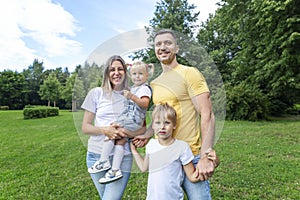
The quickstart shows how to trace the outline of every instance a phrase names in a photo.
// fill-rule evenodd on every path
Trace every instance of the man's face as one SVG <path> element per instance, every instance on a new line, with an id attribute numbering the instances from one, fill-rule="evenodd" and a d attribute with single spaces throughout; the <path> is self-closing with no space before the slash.
<path id="1" fill-rule="evenodd" d="M 167 33 L 163 34 L 157 35 L 154 41 L 155 51 L 156 56 L 161 63 L 167 65 L 172 63 L 172 62 L 175 58 L 178 51 L 178 47 L 174 38 L 170 33 Z"/>

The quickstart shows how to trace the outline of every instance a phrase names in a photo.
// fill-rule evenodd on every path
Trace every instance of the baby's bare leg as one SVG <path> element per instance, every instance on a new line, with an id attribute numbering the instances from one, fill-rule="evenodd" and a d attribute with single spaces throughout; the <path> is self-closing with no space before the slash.
<path id="1" fill-rule="evenodd" d="M 123 145 L 127 142 L 127 138 L 123 138 L 121 139 L 115 140 L 115 145 Z"/>

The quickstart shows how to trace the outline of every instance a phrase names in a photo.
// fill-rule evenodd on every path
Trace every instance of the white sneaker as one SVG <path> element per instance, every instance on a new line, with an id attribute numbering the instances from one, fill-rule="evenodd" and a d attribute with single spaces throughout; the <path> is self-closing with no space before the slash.
<path id="1" fill-rule="evenodd" d="M 110 170 L 107 172 L 106 172 L 105 176 L 100 179 L 99 182 L 100 183 L 104 184 L 107 183 L 112 182 L 121 178 L 122 178 L 123 174 L 122 176 L 122 173 L 120 169 L 118 170 Z"/>
<path id="2" fill-rule="evenodd" d="M 100 162 L 99 160 L 97 161 L 96 161 L 94 165 L 92 167 L 88 168 L 88 172 L 91 173 L 96 173 L 101 172 L 107 170 L 111 168 L 110 162 L 107 160 L 103 162 Z"/>

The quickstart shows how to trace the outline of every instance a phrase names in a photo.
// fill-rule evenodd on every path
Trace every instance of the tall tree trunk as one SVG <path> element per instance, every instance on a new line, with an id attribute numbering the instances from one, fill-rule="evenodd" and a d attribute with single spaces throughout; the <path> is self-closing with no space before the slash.
<path id="1" fill-rule="evenodd" d="M 77 107 L 76 103 L 76 100 L 72 100 L 72 112 L 76 112 L 77 110 L 76 105 Z"/>

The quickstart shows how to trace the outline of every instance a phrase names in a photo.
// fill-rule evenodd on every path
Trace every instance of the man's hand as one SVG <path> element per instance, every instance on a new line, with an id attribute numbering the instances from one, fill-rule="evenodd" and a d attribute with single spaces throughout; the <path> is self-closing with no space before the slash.
<path id="1" fill-rule="evenodd" d="M 215 169 L 220 163 L 220 161 L 216 154 L 214 150 L 211 150 L 207 153 L 201 158 L 196 166 L 196 169 L 194 173 L 195 178 L 199 178 L 201 181 L 208 180 L 213 174 Z"/>
<path id="2" fill-rule="evenodd" d="M 214 168 L 217 168 L 219 166 L 220 162 L 220 160 L 216 154 L 215 150 L 210 150 L 210 151 L 207 156 L 209 160 L 212 160 L 214 165 Z"/>
<path id="3" fill-rule="evenodd" d="M 201 158 L 196 166 L 196 169 L 194 173 L 195 178 L 199 178 L 202 181 L 208 180 L 213 174 L 214 172 L 214 168 L 213 161 L 207 158 L 209 157 L 205 156 L 204 158 Z"/>

